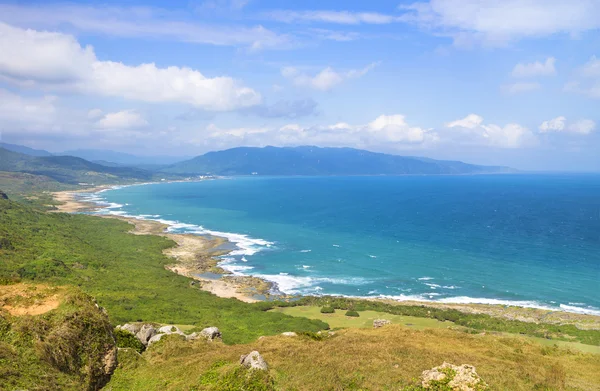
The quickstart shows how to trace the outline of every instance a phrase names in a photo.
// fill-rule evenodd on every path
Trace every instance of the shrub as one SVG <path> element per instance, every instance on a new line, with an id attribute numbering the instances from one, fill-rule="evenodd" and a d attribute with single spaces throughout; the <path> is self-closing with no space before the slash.
<path id="1" fill-rule="evenodd" d="M 118 329 L 114 329 L 113 334 L 116 341 L 117 347 L 122 348 L 130 348 L 135 350 L 139 353 L 141 353 L 145 350 L 145 346 L 131 333 L 125 330 Z"/>
<path id="2" fill-rule="evenodd" d="M 329 306 L 325 306 L 321 308 L 320 312 L 324 314 L 328 314 L 335 313 L 335 309 L 333 307 Z"/>
<path id="3" fill-rule="evenodd" d="M 354 310 L 348 310 L 345 314 L 345 316 L 352 317 L 358 317 L 360 316 L 358 312 Z"/>

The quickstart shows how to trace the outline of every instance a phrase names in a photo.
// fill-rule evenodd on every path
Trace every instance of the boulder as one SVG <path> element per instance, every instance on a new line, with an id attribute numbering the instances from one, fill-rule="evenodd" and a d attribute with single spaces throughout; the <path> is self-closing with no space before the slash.
<path id="1" fill-rule="evenodd" d="M 149 340 L 155 335 L 157 334 L 156 330 L 152 325 L 148 324 L 144 324 L 136 334 L 136 336 L 141 343 L 142 341 L 142 344 L 147 345 Z"/>
<path id="2" fill-rule="evenodd" d="M 169 334 L 175 333 L 179 334 L 183 334 L 183 333 L 180 329 L 175 326 L 169 325 L 165 325 L 167 326 L 163 326 L 158 329 L 158 333 Z"/>
<path id="3" fill-rule="evenodd" d="M 297 335 L 297 333 L 293 332 L 284 332 L 280 335 L 288 337 L 296 337 Z"/>
<path id="4" fill-rule="evenodd" d="M 209 341 L 213 341 L 214 339 L 221 338 L 222 334 L 221 333 L 217 327 L 209 327 L 204 329 L 200 332 L 200 336 L 208 340 Z"/>
<path id="5" fill-rule="evenodd" d="M 442 365 L 423 372 L 421 376 L 422 383 L 422 387 L 426 389 L 437 389 L 440 383 L 445 384 L 453 391 L 480 391 L 487 390 L 488 386 L 479 376 L 476 372 L 475 367 L 465 364 L 457 366 L 444 362 Z"/>
<path id="6" fill-rule="evenodd" d="M 116 326 L 116 329 L 127 331 L 135 335 L 136 334 L 137 334 L 141 327 L 141 324 L 123 324 L 125 325 L 120 325 Z"/>
<path id="7" fill-rule="evenodd" d="M 392 323 L 391 322 L 391 321 L 384 319 L 375 319 L 373 322 L 373 327 L 375 328 L 379 328 Z"/>
<path id="8" fill-rule="evenodd" d="M 104 355 L 102 363 L 103 363 L 103 367 L 104 375 L 108 376 L 112 375 L 118 364 L 117 357 L 117 352 L 118 350 L 116 346 L 115 346 L 108 350 Z"/>
<path id="9" fill-rule="evenodd" d="M 268 365 L 258 351 L 253 351 L 247 355 L 242 355 L 240 358 L 240 364 L 245 367 L 251 370 L 268 370 Z"/>
<path id="10" fill-rule="evenodd" d="M 160 341 L 160 339 L 169 334 L 160 333 L 162 334 L 156 334 L 151 337 L 148 341 L 147 346 L 149 347 L 154 343 Z"/>

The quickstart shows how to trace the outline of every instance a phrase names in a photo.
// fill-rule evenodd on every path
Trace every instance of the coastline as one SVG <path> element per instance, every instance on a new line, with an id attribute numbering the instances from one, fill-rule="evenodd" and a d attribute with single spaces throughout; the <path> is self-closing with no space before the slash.
<path id="1" fill-rule="evenodd" d="M 105 218 L 115 218 L 133 224 L 132 234 L 145 234 L 162 236 L 173 240 L 177 245 L 164 251 L 165 255 L 175 259 L 177 263 L 166 266 L 170 271 L 190 278 L 200 283 L 202 289 L 224 298 L 236 298 L 242 301 L 251 303 L 265 299 L 276 284 L 258 277 L 233 275 L 217 265 L 222 261 L 219 257 L 227 254 L 232 249 L 225 249 L 228 239 L 224 237 L 209 235 L 200 235 L 189 233 L 171 233 L 167 231 L 169 225 L 155 220 L 110 214 L 98 214 L 97 216 Z M 358 299 L 378 301 L 389 304 L 423 306 L 434 308 L 455 309 L 466 313 L 485 314 L 506 319 L 537 323 L 572 324 L 581 329 L 600 329 L 600 316 L 566 311 L 561 309 L 549 309 L 499 304 L 456 303 L 412 300 L 397 300 L 389 298 L 352 297 Z M 95 193 L 114 188 L 116 186 L 99 186 L 92 188 L 51 193 L 55 200 L 63 203 L 57 206 L 56 212 L 75 213 L 98 210 L 106 208 L 96 202 L 77 199 L 76 193 Z M 279 298 L 288 298 L 287 294 Z"/>

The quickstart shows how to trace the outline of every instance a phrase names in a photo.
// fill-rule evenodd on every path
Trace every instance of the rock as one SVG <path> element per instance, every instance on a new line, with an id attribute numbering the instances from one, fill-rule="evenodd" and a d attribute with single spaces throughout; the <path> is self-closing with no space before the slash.
<path id="1" fill-rule="evenodd" d="M 421 377 L 422 383 L 422 387 L 426 389 L 432 389 L 436 386 L 436 382 L 447 382 L 447 386 L 453 391 L 480 391 L 487 390 L 488 386 L 479 376 L 476 372 L 475 367 L 465 364 L 457 366 L 445 362 L 441 365 L 430 370 L 423 371 Z"/>
<path id="2" fill-rule="evenodd" d="M 136 334 L 136 336 L 141 343 L 142 341 L 142 344 L 147 345 L 149 340 L 155 335 L 157 334 L 156 330 L 152 325 L 148 324 L 144 324 Z"/>
<path id="3" fill-rule="evenodd" d="M 120 325 L 116 326 L 116 329 L 127 331 L 135 335 L 136 334 L 137 334 L 141 327 L 141 325 L 139 324 L 123 324 L 125 325 Z"/>
<path id="4" fill-rule="evenodd" d="M 115 346 L 107 352 L 104 356 L 103 361 L 103 369 L 104 375 L 108 376 L 112 375 L 118 364 L 117 357 L 117 352 L 118 350 L 116 346 Z"/>
<path id="5" fill-rule="evenodd" d="M 175 333 L 179 334 L 183 334 L 180 329 L 175 326 L 169 325 L 165 325 L 167 326 L 163 326 L 158 329 L 158 333 L 170 334 Z"/>
<path id="6" fill-rule="evenodd" d="M 0 199 L 4 199 L 8 200 L 10 198 L 7 195 L 7 194 L 0 190 Z"/>
<path id="7" fill-rule="evenodd" d="M 222 334 L 221 333 L 217 327 L 209 327 L 204 329 L 200 332 L 200 336 L 207 339 L 209 341 L 213 341 L 214 339 L 221 338 Z"/>
<path id="8" fill-rule="evenodd" d="M 288 337 L 296 337 L 297 335 L 297 333 L 293 332 L 284 332 L 280 335 Z"/>
<path id="9" fill-rule="evenodd" d="M 201 336 L 198 333 L 194 332 L 192 334 L 184 336 L 186 337 L 186 340 L 195 340 L 199 338 Z"/>
<path id="10" fill-rule="evenodd" d="M 392 323 L 391 322 L 391 321 L 384 319 L 375 319 L 373 322 L 373 327 L 375 328 L 379 328 Z"/>
<path id="11" fill-rule="evenodd" d="M 149 347 L 154 343 L 160 341 L 160 339 L 169 334 L 165 334 L 163 333 L 161 334 L 156 334 L 151 337 L 148 341 L 147 346 Z"/>
<path id="12" fill-rule="evenodd" d="M 268 365 L 258 351 L 253 351 L 247 355 L 242 355 L 240 358 L 240 364 L 252 370 L 268 370 Z"/>

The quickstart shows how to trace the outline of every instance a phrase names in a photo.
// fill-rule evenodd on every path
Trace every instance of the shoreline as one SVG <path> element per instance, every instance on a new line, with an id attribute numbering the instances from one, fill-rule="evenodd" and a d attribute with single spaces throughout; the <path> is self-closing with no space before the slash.
<path id="1" fill-rule="evenodd" d="M 218 266 L 221 261 L 218 257 L 228 254 L 232 249 L 223 249 L 223 245 L 230 242 L 227 238 L 209 234 L 203 235 L 188 233 L 173 233 L 167 232 L 169 225 L 155 220 L 110 214 L 98 214 L 97 216 L 105 218 L 115 218 L 133 225 L 132 234 L 146 234 L 167 237 L 175 242 L 176 246 L 164 251 L 165 255 L 175 259 L 177 263 L 167 266 L 168 270 L 192 279 L 200 283 L 202 289 L 224 298 L 234 298 L 250 303 L 266 299 L 276 284 L 258 277 L 234 275 Z M 563 309 L 554 309 L 528 307 L 506 304 L 456 303 L 413 300 L 397 300 L 389 298 L 371 297 L 348 297 L 350 298 L 376 301 L 396 305 L 424 306 L 434 308 L 455 309 L 465 313 L 483 314 L 513 320 L 536 323 L 572 324 L 581 329 L 600 329 L 600 316 L 567 311 Z M 116 187 L 106 185 L 86 189 L 63 191 L 51 193 L 55 200 L 62 203 L 55 212 L 76 213 L 99 210 L 106 208 L 92 201 L 78 200 L 76 193 L 96 193 Z M 282 294 L 280 298 L 285 299 L 293 296 Z M 207 273 L 212 277 L 201 276 Z"/>

